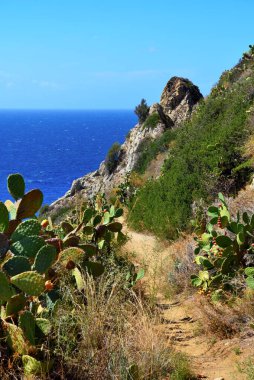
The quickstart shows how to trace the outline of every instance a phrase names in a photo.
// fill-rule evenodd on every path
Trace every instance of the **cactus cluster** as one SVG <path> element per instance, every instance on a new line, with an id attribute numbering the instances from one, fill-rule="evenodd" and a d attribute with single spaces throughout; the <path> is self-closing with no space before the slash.
<path id="1" fill-rule="evenodd" d="M 66 271 L 70 272 L 79 291 L 84 290 L 84 283 L 82 275 L 83 269 L 96 278 L 104 272 L 103 257 L 110 251 L 111 245 L 116 237 L 120 242 L 124 237 L 121 224 L 116 219 L 122 216 L 123 210 L 106 204 L 105 199 L 99 199 L 90 207 L 86 207 L 83 211 L 81 220 L 76 223 L 72 220 L 63 221 L 60 226 L 54 227 L 50 218 L 40 223 L 36 216 L 43 202 L 43 196 L 40 190 L 36 189 L 25 193 L 25 183 L 23 177 L 19 174 L 13 174 L 8 177 L 8 189 L 15 201 L 0 202 L 0 290 L 1 322 L 3 335 L 10 349 L 17 355 L 21 355 L 25 375 L 38 375 L 49 368 L 50 363 L 46 360 L 46 356 L 42 349 L 44 339 L 51 331 L 50 317 L 59 301 L 58 279 Z"/>
<path id="2" fill-rule="evenodd" d="M 245 211 L 242 215 L 238 212 L 237 217 L 232 219 L 227 204 L 223 195 L 219 193 L 219 205 L 209 207 L 207 213 L 208 223 L 199 227 L 196 231 L 197 237 L 195 238 L 197 245 L 195 252 L 195 262 L 201 269 L 197 275 L 192 275 L 191 278 L 192 285 L 200 288 L 202 292 L 218 291 L 225 292 L 240 292 L 247 286 L 254 290 L 254 215 L 250 216 Z"/>

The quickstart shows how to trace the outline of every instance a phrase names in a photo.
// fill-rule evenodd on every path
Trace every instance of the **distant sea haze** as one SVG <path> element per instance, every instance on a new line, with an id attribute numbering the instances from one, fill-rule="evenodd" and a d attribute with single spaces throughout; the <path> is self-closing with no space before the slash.
<path id="1" fill-rule="evenodd" d="M 30 190 L 34 188 L 40 188 L 44 194 L 44 204 L 49 204 L 63 195 L 69 190 L 73 180 L 90 172 L 97 169 L 100 163 L 105 157 L 112 143 L 116 141 L 123 143 L 128 132 L 135 124 L 137 120 L 133 111 L 124 110 L 100 111 L 31 111 L 1 110 L 0 115 L 0 134 L 1 138 L 0 149 L 0 200 L 4 201 L 10 197 L 7 190 L 6 183 L 7 176 L 11 173 L 21 173 L 24 177 L 27 185 L 26 190 Z"/>

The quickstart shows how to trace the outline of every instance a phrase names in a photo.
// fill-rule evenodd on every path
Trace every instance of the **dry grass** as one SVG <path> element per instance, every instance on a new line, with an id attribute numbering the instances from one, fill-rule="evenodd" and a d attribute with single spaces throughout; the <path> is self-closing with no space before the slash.
<path id="1" fill-rule="evenodd" d="M 169 347 L 165 336 L 161 335 L 156 328 L 157 318 L 151 315 L 150 311 L 144 305 L 142 300 L 132 291 L 123 290 L 121 275 L 112 282 L 112 276 L 104 276 L 98 282 L 85 274 L 84 279 L 86 284 L 85 295 L 76 293 L 70 285 L 64 285 L 64 304 L 59 309 L 54 319 L 57 343 L 55 350 L 59 358 L 57 372 L 62 373 L 61 378 L 100 380 L 113 379 L 121 380 L 142 379 L 152 380 L 167 379 L 171 372 L 171 379 L 186 380 L 190 378 L 187 361 L 183 358 L 175 355 Z"/>
<path id="2" fill-rule="evenodd" d="M 204 297 L 200 297 L 200 298 L 196 300 L 196 307 L 199 308 L 204 328 L 204 332 L 209 335 L 209 334 L 214 335 L 221 339 L 230 338 L 239 333 L 241 330 L 244 322 L 243 317 L 239 311 L 223 303 L 218 303 L 214 304 Z"/>
<path id="3" fill-rule="evenodd" d="M 246 188 L 241 190 L 235 198 L 231 198 L 227 199 L 227 201 L 231 215 L 235 218 L 239 210 L 241 214 L 246 211 L 250 214 L 254 214 L 254 190 L 253 186 L 246 186 Z"/>
<path id="4" fill-rule="evenodd" d="M 196 272 L 196 266 L 193 262 L 194 256 L 194 249 L 195 243 L 192 235 L 187 235 L 180 238 L 169 247 L 169 259 L 170 257 L 167 279 L 167 286 L 168 290 L 172 295 L 177 294 L 181 292 L 192 292 L 193 290 L 190 283 L 190 275 Z"/>

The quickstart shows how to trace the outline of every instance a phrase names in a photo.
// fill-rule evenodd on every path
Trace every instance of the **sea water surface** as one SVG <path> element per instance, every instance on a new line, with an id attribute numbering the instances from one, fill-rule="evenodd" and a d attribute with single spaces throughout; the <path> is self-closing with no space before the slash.
<path id="1" fill-rule="evenodd" d="M 110 146 L 116 141 L 123 142 L 127 133 L 135 124 L 137 120 L 133 111 L 47 111 L 43 110 L 33 111 L 0 110 L 0 200 L 5 201 L 9 196 L 6 185 L 6 178 L 11 173 L 21 173 L 25 178 L 27 191 L 38 187 L 44 192 L 44 204 L 49 204 L 64 194 L 71 186 L 73 180 L 98 168 L 99 164 L 105 157 Z"/>

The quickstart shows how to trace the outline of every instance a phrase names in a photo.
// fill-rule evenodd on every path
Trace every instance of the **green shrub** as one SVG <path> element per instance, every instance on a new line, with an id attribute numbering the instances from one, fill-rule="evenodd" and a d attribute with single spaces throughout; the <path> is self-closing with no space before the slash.
<path id="1" fill-rule="evenodd" d="M 138 150 L 139 156 L 137 161 L 133 170 L 141 174 L 143 174 L 146 170 L 151 161 L 156 158 L 156 156 L 160 153 L 167 151 L 170 143 L 175 139 L 176 130 L 166 130 L 160 137 L 156 139 L 152 139 L 148 138 L 143 140 L 141 144 L 139 145 Z"/>
<path id="2" fill-rule="evenodd" d="M 143 129 L 147 128 L 148 129 L 154 129 L 160 121 L 160 117 L 158 113 L 156 112 L 153 113 L 149 116 L 147 118 L 144 123 L 143 128 Z"/>
<path id="3" fill-rule="evenodd" d="M 253 101 L 254 75 L 248 81 L 244 80 L 235 83 L 227 90 L 219 94 L 210 96 L 200 104 L 192 119 L 176 132 L 176 139 L 172 150 L 164 166 L 163 174 L 158 180 L 149 182 L 140 191 L 134 201 L 129 220 L 131 226 L 137 229 L 147 229 L 158 235 L 168 238 L 176 237 L 179 230 L 188 227 L 192 211 L 193 202 L 202 198 L 209 201 L 220 191 L 227 194 L 236 193 L 248 178 L 250 171 L 245 168 L 241 170 L 235 170 L 244 161 L 240 147 L 243 146 L 250 133 L 250 129 L 247 122 L 248 110 Z M 140 165 L 142 171 L 145 166 Z"/>
<path id="4" fill-rule="evenodd" d="M 135 107 L 134 113 L 138 116 L 139 122 L 139 123 L 143 124 L 148 116 L 149 112 L 149 107 L 145 99 L 142 99 L 139 105 Z"/>
<path id="5" fill-rule="evenodd" d="M 117 142 L 115 142 L 111 147 L 108 152 L 107 155 L 105 162 L 106 168 L 109 174 L 110 174 L 115 170 L 117 166 L 119 161 L 119 157 L 121 145 Z"/>

